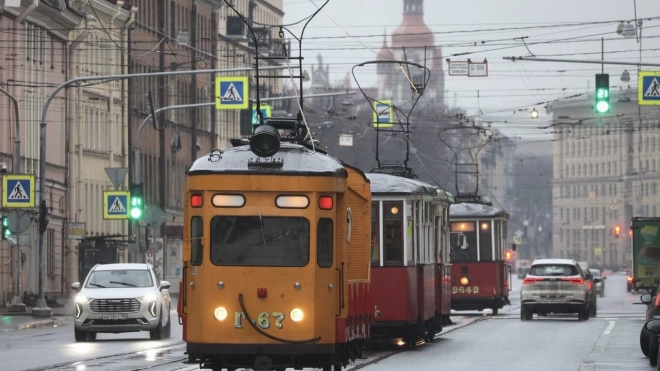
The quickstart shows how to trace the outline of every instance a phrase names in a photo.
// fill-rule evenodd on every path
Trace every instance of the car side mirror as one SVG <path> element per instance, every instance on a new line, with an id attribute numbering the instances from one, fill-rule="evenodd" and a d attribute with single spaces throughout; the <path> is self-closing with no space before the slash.
<path id="1" fill-rule="evenodd" d="M 75 282 L 71 284 L 71 289 L 75 291 L 80 291 L 80 282 Z"/>
<path id="2" fill-rule="evenodd" d="M 651 303 L 652 299 L 652 295 L 650 293 L 646 293 L 642 295 L 641 295 L 640 299 L 642 303 L 647 304 Z"/>
<path id="3" fill-rule="evenodd" d="M 608 278 L 605 276 L 601 278 L 604 280 Z"/>
<path id="4" fill-rule="evenodd" d="M 169 289 L 171 285 L 168 281 L 161 281 L 159 289 L 161 290 L 165 289 Z"/>
<path id="5" fill-rule="evenodd" d="M 517 277 L 520 279 L 524 279 L 526 276 L 526 274 L 524 273 L 519 273 Z"/>
<path id="6" fill-rule="evenodd" d="M 592 274 L 588 273 L 587 273 L 585 277 L 588 280 L 593 280 L 594 278 Z"/>
<path id="7" fill-rule="evenodd" d="M 649 320 L 645 325 L 646 329 L 652 332 L 660 332 L 660 320 Z"/>
<path id="8" fill-rule="evenodd" d="M 593 278 L 594 283 L 599 283 L 603 280 L 600 278 L 597 277 Z"/>

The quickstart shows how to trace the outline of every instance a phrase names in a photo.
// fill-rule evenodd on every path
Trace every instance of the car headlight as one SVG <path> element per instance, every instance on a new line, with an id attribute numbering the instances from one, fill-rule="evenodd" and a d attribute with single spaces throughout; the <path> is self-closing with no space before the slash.
<path id="1" fill-rule="evenodd" d="M 86 297 L 86 296 L 78 294 L 75 298 L 75 302 L 81 304 L 89 302 L 89 298 Z"/>
<path id="2" fill-rule="evenodd" d="M 147 302 L 152 302 L 157 300 L 157 295 L 153 293 L 152 294 L 148 294 L 139 299 Z"/>
<path id="3" fill-rule="evenodd" d="M 295 309 L 291 310 L 290 315 L 291 319 L 295 322 L 299 322 L 303 320 L 304 316 L 304 314 L 302 310 L 298 308 L 293 308 Z"/>

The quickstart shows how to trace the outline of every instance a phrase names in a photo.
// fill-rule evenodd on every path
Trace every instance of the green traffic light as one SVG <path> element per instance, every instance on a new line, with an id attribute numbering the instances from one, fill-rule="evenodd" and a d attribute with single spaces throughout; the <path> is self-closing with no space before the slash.
<path id="1" fill-rule="evenodd" d="M 605 113 L 609 112 L 610 108 L 610 104 L 606 101 L 598 101 L 596 107 L 596 111 L 599 113 Z"/>
<path id="2" fill-rule="evenodd" d="M 130 212 L 131 214 L 131 218 L 134 219 L 140 219 L 142 216 L 142 210 L 139 208 L 132 208 Z"/>

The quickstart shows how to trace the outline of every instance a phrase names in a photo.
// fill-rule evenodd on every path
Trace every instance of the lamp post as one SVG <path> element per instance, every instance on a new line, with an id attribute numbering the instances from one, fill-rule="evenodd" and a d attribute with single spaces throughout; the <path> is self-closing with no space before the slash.
<path id="1" fill-rule="evenodd" d="M 18 236 L 15 244 L 14 261 L 15 266 L 14 271 L 14 295 L 11 303 L 8 309 L 11 312 L 26 312 L 26 306 L 22 301 L 20 294 L 20 271 L 21 267 L 20 258 L 20 246 L 18 242 Z M 13 102 L 15 111 L 15 134 L 12 172 L 15 174 L 20 174 L 20 126 L 18 102 L 16 98 L 4 89 L 0 88 L 0 92 L 6 95 Z"/>

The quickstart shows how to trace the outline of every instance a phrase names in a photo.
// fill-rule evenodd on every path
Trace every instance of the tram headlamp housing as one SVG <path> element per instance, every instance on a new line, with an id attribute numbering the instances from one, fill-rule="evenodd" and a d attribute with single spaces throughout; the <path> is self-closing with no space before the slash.
<path id="1" fill-rule="evenodd" d="M 274 127 L 263 123 L 256 128 L 249 142 L 251 151 L 256 155 L 260 157 L 272 157 L 279 151 L 280 145 L 280 136 L 279 131 Z"/>
<path id="2" fill-rule="evenodd" d="M 460 279 L 460 283 L 463 285 L 468 285 L 469 283 L 469 279 L 465 276 Z"/>
<path id="3" fill-rule="evenodd" d="M 294 308 L 290 313 L 290 318 L 295 322 L 299 322 L 303 320 L 304 316 L 304 314 L 302 310 L 298 308 Z"/>
<path id="4" fill-rule="evenodd" d="M 227 310 L 223 307 L 217 307 L 214 312 L 214 315 L 216 319 L 220 321 L 224 321 L 227 318 L 228 314 Z"/>

